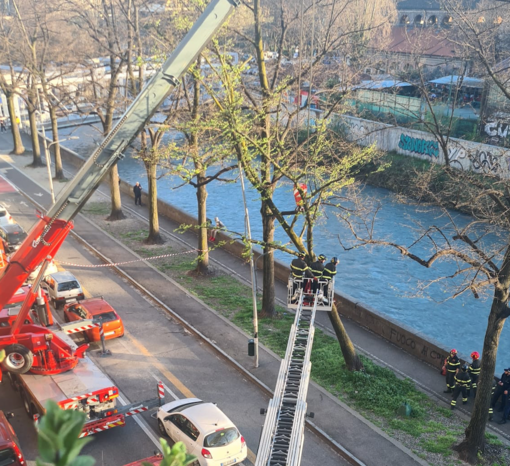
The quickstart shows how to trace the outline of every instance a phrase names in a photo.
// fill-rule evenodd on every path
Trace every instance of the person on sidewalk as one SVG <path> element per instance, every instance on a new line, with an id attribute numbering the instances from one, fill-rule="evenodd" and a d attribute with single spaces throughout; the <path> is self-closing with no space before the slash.
<path id="1" fill-rule="evenodd" d="M 460 361 L 457 355 L 457 349 L 452 349 L 449 355 L 446 359 L 445 363 L 446 369 L 446 384 L 447 388 L 443 393 L 451 393 L 455 387 L 455 377 L 456 373 L 460 366 Z"/>
<path id="2" fill-rule="evenodd" d="M 142 188 L 139 182 L 136 182 L 136 183 L 133 188 L 134 195 L 135 205 L 142 205 L 141 200 L 142 192 Z"/>
<path id="3" fill-rule="evenodd" d="M 466 404 L 468 400 L 468 389 L 470 385 L 471 381 L 470 377 L 468 373 L 468 364 L 463 364 L 461 368 L 454 377 L 455 383 L 455 387 L 453 391 L 452 399 L 451 404 L 451 410 L 455 409 L 456 405 L 456 401 L 460 393 L 462 392 L 462 398 L 463 404 Z"/>
<path id="4" fill-rule="evenodd" d="M 216 238 L 217 233 L 219 229 L 223 229 L 225 226 L 220 220 L 218 217 L 215 217 L 215 228 L 211 230 L 211 236 L 209 237 L 209 241 L 214 242 Z"/>
<path id="5" fill-rule="evenodd" d="M 468 370 L 471 380 L 471 384 L 468 390 L 468 397 L 472 392 L 474 397 L 476 397 L 477 387 L 477 382 L 479 377 L 481 364 L 480 358 L 480 354 L 476 351 L 471 353 L 472 362 L 470 364 Z"/>
<path id="6" fill-rule="evenodd" d="M 291 263 L 290 270 L 291 268 L 291 276 L 293 284 L 292 294 L 293 298 L 292 297 L 293 301 L 297 299 L 297 293 L 298 289 L 302 286 L 304 291 L 306 288 L 307 282 L 309 278 L 313 278 L 313 275 L 309 267 L 305 261 L 306 254 L 303 252 L 298 252 L 297 257 Z"/>
<path id="7" fill-rule="evenodd" d="M 493 415 L 494 409 L 499 399 L 502 398 L 501 402 L 501 406 L 499 411 L 504 411 L 510 388 L 510 368 L 506 368 L 496 386 L 496 388 L 492 397 L 489 412 L 489 419 L 491 420 Z"/>
<path id="8" fill-rule="evenodd" d="M 320 286 L 319 281 L 322 277 L 323 271 L 325 267 L 326 255 L 320 254 L 317 258 L 317 260 L 311 264 L 310 268 L 314 278 L 312 285 L 312 291 L 314 295 L 319 291 L 320 293 Z"/>
<path id="9" fill-rule="evenodd" d="M 1 118 L 0 121 L 0 131 L 2 132 L 6 132 L 7 130 L 5 120 L 5 118 Z"/>

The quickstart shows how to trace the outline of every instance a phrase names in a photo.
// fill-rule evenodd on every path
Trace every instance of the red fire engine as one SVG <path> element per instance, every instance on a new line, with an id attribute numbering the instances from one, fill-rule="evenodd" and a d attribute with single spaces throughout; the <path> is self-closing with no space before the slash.
<path id="1" fill-rule="evenodd" d="M 188 33 L 160 69 L 147 84 L 101 144 L 89 158 L 46 213 L 38 213 L 39 220 L 29 232 L 27 238 L 6 264 L 0 250 L 0 259 L 5 267 L 0 267 L 0 310 L 4 307 L 33 271 L 42 264 L 40 271 L 24 302 L 14 323 L 9 327 L 0 327 L 0 348 L 5 350 L 6 356 L 1 367 L 3 371 L 8 371 L 13 386 L 20 391 L 29 413 L 35 416 L 44 414 L 44 402 L 49 397 L 56 400 L 65 409 L 80 409 L 87 413 L 88 421 L 82 435 L 89 435 L 101 430 L 124 424 L 125 416 L 142 408 L 131 406 L 118 410 L 115 403 L 119 390 L 85 355 L 88 343 L 77 347 L 62 331 L 33 324 L 24 324 L 28 312 L 37 302 L 38 290 L 48 262 L 54 258 L 60 247 L 73 227 L 72 221 L 108 172 L 123 156 L 123 152 L 143 129 L 153 115 L 221 26 L 235 6 L 239 4 L 238 0 L 212 0 Z"/>

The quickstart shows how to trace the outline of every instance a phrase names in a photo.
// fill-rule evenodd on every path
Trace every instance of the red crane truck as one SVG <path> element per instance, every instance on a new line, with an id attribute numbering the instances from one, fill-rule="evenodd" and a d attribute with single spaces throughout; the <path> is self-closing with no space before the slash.
<path id="1" fill-rule="evenodd" d="M 27 314 L 37 300 L 37 294 L 47 264 L 52 260 L 72 228 L 74 218 L 115 163 L 123 157 L 123 152 L 142 130 L 159 107 L 191 66 L 234 8 L 239 5 L 239 0 L 212 0 L 190 30 L 160 69 L 147 84 L 104 140 L 62 192 L 47 212 L 38 214 L 39 220 L 30 231 L 26 239 L 0 271 L 0 310 L 6 304 L 34 270 L 42 264 L 40 271 L 12 326 L 0 328 L 0 348 L 5 350 L 6 356 L 0 368 L 8 373 L 13 387 L 19 390 L 29 414 L 36 417 L 44 414 L 44 402 L 50 398 L 56 400 L 63 409 L 78 409 L 87 413 L 88 421 L 82 433 L 82 437 L 123 424 L 126 416 L 147 409 L 133 405 L 118 410 L 115 403 L 120 391 L 85 355 L 88 344 L 78 346 L 61 331 L 34 324 L 24 324 Z"/>

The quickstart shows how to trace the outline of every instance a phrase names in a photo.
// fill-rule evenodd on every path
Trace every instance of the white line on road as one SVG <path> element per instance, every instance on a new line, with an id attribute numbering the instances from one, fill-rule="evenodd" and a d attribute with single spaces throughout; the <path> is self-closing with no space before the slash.
<path id="1" fill-rule="evenodd" d="M 145 433 L 158 449 L 158 450 L 162 452 L 162 449 L 158 437 L 157 439 L 152 430 L 145 421 L 137 416 L 130 416 L 139 426 Z M 124 406 L 128 404 L 123 397 L 119 389 L 119 396 L 118 398 L 120 403 Z"/>

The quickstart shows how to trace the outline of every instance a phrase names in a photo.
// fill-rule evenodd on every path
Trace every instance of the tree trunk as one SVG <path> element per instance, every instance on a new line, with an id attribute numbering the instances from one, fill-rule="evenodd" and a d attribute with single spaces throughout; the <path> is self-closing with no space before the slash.
<path id="1" fill-rule="evenodd" d="M 53 147 L 53 151 L 55 162 L 55 180 L 65 180 L 60 150 L 60 144 L 56 141 L 59 141 L 58 125 L 57 116 L 54 108 L 50 104 L 49 108 L 50 116 L 52 131 Z"/>
<path id="2" fill-rule="evenodd" d="M 31 91 L 29 96 L 29 100 L 28 109 L 30 125 L 31 135 L 32 148 L 33 160 L 31 165 L 33 168 L 42 166 L 41 154 L 38 133 L 35 103 L 34 105 L 33 91 Z"/>
<path id="3" fill-rule="evenodd" d="M 270 211 L 265 203 L 263 201 L 262 206 L 263 240 L 265 244 L 263 250 L 264 254 L 263 261 L 263 289 L 261 315 L 270 317 L 274 317 L 275 313 L 275 289 L 274 266 L 274 253 L 273 248 L 268 244 L 272 244 L 274 240 L 274 234 L 275 228 L 274 224 L 275 220 L 273 216 L 270 215 Z"/>
<path id="4" fill-rule="evenodd" d="M 20 155 L 24 153 L 25 149 L 23 145 L 20 132 L 19 127 L 16 121 L 17 117 L 14 106 L 14 94 L 9 93 L 6 97 L 7 97 L 7 103 L 9 115 L 11 123 L 11 130 L 13 138 L 14 149 L 11 153 L 15 155 Z"/>
<path id="5" fill-rule="evenodd" d="M 160 234 L 157 201 L 157 163 L 148 162 L 147 166 L 148 182 L 149 214 L 149 234 L 145 241 L 146 244 L 163 244 L 164 241 Z"/>
<path id="6" fill-rule="evenodd" d="M 207 274 L 209 271 L 209 263 L 208 240 L 207 236 L 208 232 L 207 227 L 201 227 L 198 232 L 198 258 L 196 272 L 200 274 Z M 206 225 L 207 219 L 207 204 L 206 202 L 208 194 L 205 184 L 201 184 L 206 175 L 205 171 L 200 171 L 197 177 L 197 181 L 199 185 L 196 190 L 198 213 L 198 221 L 199 225 Z"/>
<path id="7" fill-rule="evenodd" d="M 111 212 L 107 220 L 114 221 L 124 219 L 125 217 L 122 211 L 121 205 L 121 201 L 119 185 L 119 178 L 117 165 L 115 165 L 110 169 L 109 176 L 110 180 L 109 182 L 110 186 L 111 198 Z"/>
<path id="8" fill-rule="evenodd" d="M 353 344 L 349 337 L 341 320 L 335 304 L 333 304 L 332 309 L 328 314 L 341 348 L 341 349 L 348 371 L 359 371 L 363 369 L 363 365 L 360 358 L 357 354 Z"/>
<path id="9" fill-rule="evenodd" d="M 453 448 L 458 451 L 460 459 L 472 464 L 477 464 L 478 460 L 478 452 L 483 452 L 485 445 L 485 432 L 491 398 L 491 394 L 496 364 L 497 351 L 501 332 L 508 313 L 508 307 L 503 303 L 507 300 L 496 290 L 494 296 L 484 341 L 480 375 L 478 382 L 477 394 L 475 400 L 469 425 L 465 431 L 466 438 L 458 445 Z"/>

